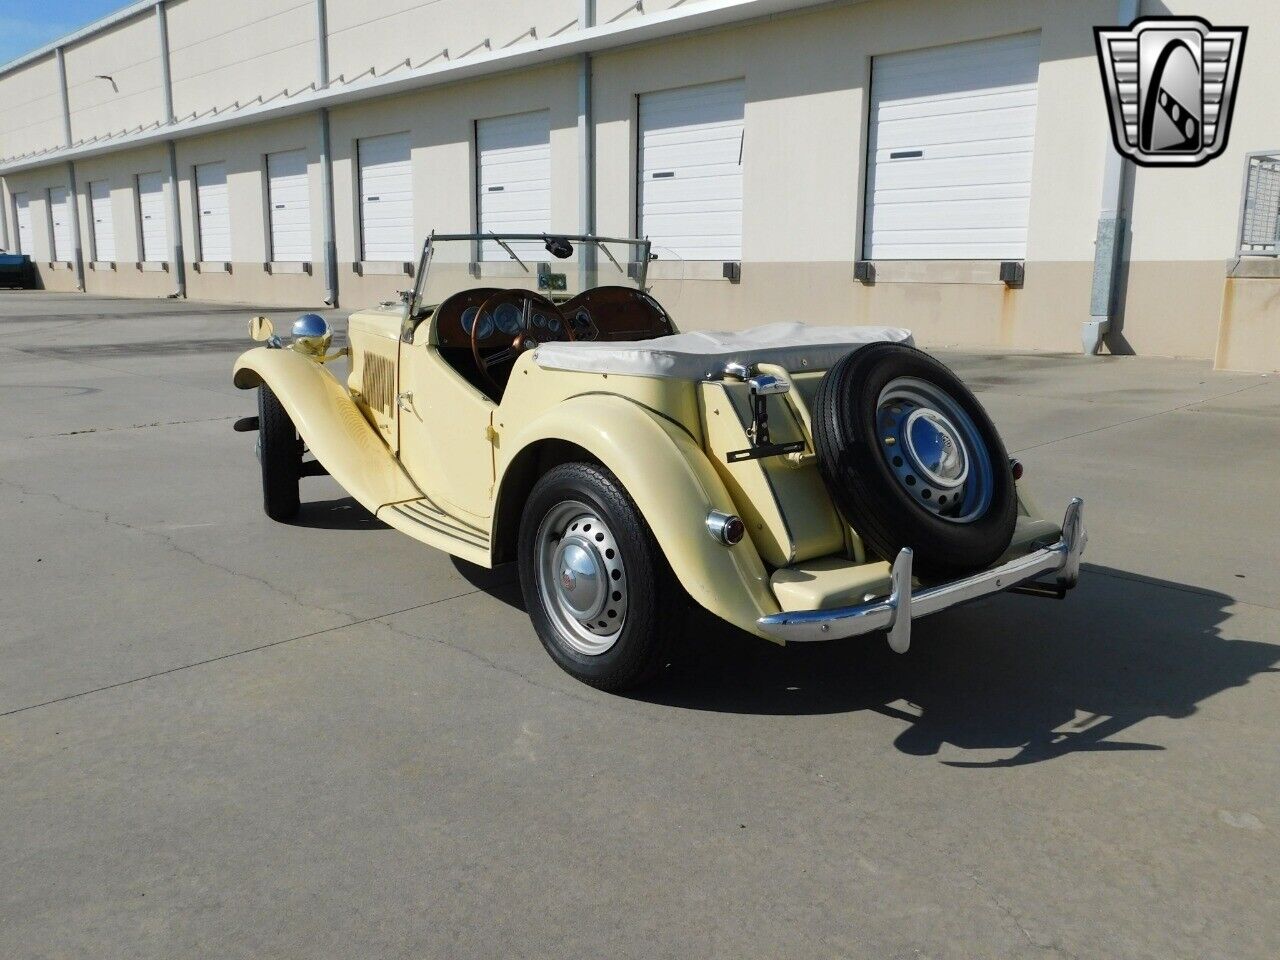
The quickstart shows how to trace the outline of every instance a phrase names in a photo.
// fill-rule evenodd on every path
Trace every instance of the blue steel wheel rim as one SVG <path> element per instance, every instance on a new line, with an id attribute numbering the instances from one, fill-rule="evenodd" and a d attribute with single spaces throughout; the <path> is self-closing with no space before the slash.
<path id="1" fill-rule="evenodd" d="M 993 502 L 995 479 L 991 456 L 977 424 L 947 391 L 932 383 L 915 377 L 900 377 L 889 382 L 881 391 L 877 401 L 875 426 L 878 446 L 901 489 L 923 510 L 945 521 L 959 524 L 972 523 L 985 515 Z"/>

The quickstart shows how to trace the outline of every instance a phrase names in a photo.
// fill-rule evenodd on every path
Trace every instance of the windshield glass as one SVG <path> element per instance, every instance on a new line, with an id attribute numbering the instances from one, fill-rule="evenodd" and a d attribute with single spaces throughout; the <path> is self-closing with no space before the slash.
<path id="1" fill-rule="evenodd" d="M 598 286 L 623 286 L 647 291 L 650 248 L 648 241 L 554 235 L 534 236 L 526 234 L 490 235 L 433 235 L 426 241 L 415 287 L 415 309 L 420 311 L 435 308 L 454 293 L 481 287 L 533 289 L 558 302 Z"/>

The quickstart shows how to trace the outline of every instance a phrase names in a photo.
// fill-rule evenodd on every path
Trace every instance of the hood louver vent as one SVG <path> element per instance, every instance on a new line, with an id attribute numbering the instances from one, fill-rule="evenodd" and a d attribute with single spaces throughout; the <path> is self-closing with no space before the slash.
<path id="1" fill-rule="evenodd" d="M 366 402 L 371 408 L 378 409 L 390 416 L 393 406 L 395 372 L 392 361 L 386 357 L 371 353 L 364 353 L 362 369 L 361 392 Z"/>

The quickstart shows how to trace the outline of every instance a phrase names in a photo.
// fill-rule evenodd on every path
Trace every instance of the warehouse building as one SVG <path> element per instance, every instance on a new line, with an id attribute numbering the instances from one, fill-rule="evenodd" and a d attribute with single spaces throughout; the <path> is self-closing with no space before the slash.
<path id="1" fill-rule="evenodd" d="M 740 327 L 784 319 L 911 326 L 921 343 L 1191 356 L 1231 369 L 1280 369 L 1280 275 L 1275 258 L 1280 171 L 1280 11 L 1273 0 L 945 0 L 385 0 L 144 0 L 0 68 L 0 246 L 30 254 L 47 290 L 297 305 L 376 303 L 408 285 L 428 231 L 543 231 L 649 235 L 659 251 L 677 322 L 687 329 Z M 1148 169 L 1120 159 L 1113 146 L 1092 27 L 1126 25 L 1138 15 L 1194 15 L 1249 28 L 1229 142 L 1222 155 L 1199 167 Z"/>

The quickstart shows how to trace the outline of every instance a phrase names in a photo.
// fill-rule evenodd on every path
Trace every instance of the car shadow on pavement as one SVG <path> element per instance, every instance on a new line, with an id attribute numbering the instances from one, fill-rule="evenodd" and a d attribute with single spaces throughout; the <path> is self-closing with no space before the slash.
<path id="1" fill-rule="evenodd" d="M 326 501 L 303 501 L 298 514 L 290 523 L 296 526 L 332 530 L 384 530 L 389 529 L 388 525 L 371 514 L 361 505 L 350 496 Z"/>
<path id="2" fill-rule="evenodd" d="M 505 563 L 493 568 L 486 568 L 451 555 L 450 559 L 458 573 L 472 586 L 518 610 L 526 612 L 521 589 L 518 570 L 516 563 Z"/>
<path id="3" fill-rule="evenodd" d="M 818 644 L 796 644 L 782 648 L 726 627 L 703 612 L 664 677 L 635 693 L 637 699 L 691 709 L 736 713 L 796 715 L 872 711 L 901 720 L 906 726 L 893 742 L 903 753 L 934 756 L 947 744 L 964 750 L 1008 752 L 1005 758 L 943 761 L 959 767 L 1000 767 L 1035 763 L 1078 751 L 1159 751 L 1163 746 L 1122 738 L 1125 731 L 1149 717 L 1188 718 L 1206 698 L 1277 668 L 1280 645 L 1236 638 L 1228 618 L 1233 599 L 1226 595 L 1086 564 L 1079 587 L 1062 601 L 1001 594 L 917 621 L 908 654 L 892 654 L 882 634 Z"/>

